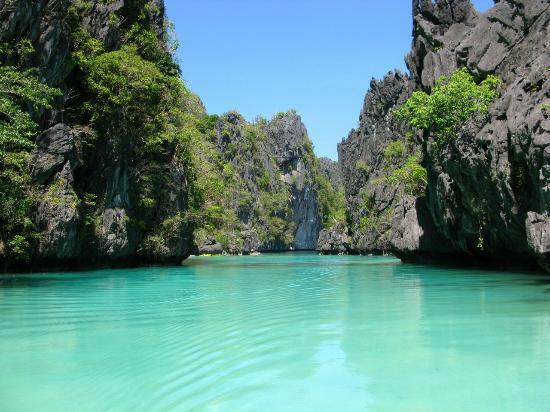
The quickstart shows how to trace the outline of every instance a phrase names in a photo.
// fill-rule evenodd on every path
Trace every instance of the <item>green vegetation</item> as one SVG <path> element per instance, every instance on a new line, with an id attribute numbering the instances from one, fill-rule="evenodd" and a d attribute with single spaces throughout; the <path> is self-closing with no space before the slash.
<path id="1" fill-rule="evenodd" d="M 260 118 L 249 124 L 238 112 L 231 112 L 221 116 L 204 116 L 198 123 L 197 127 L 207 138 L 193 143 L 196 162 L 198 185 L 206 188 L 202 213 L 197 217 L 199 222 L 195 235 L 199 243 L 211 236 L 221 243 L 225 251 L 236 252 L 241 250 L 244 241 L 242 232 L 252 232 L 261 244 L 280 245 L 288 248 L 292 245 L 295 228 L 292 220 L 291 199 L 292 185 L 296 183 L 292 176 L 283 176 L 275 159 L 271 157 L 266 128 L 268 124 L 267 120 Z M 344 193 L 333 188 L 327 177 L 320 172 L 319 162 L 314 153 L 311 141 L 306 140 L 303 159 L 305 166 L 313 172 L 307 176 L 307 184 L 314 188 L 317 194 L 319 209 L 324 225 L 328 228 L 346 221 Z M 279 113 L 274 116 L 273 121 L 282 118 L 290 113 Z"/>
<path id="2" fill-rule="evenodd" d="M 420 154 L 414 146 L 410 135 L 406 135 L 405 138 L 390 142 L 383 150 L 384 167 L 382 176 L 371 182 L 376 185 L 394 185 L 398 190 L 397 194 L 392 203 L 379 211 L 374 204 L 375 197 L 372 189 L 363 193 L 359 208 L 361 216 L 357 225 L 360 231 L 376 232 L 379 242 L 386 242 L 391 230 L 391 222 L 395 211 L 394 206 L 403 199 L 404 195 L 419 197 L 424 195 L 427 184 L 427 171 L 420 163 Z"/>
<path id="3" fill-rule="evenodd" d="M 0 50 L 4 60 L 8 58 L 15 62 L 15 66 L 0 66 L 0 237 L 0 255 L 5 255 L 14 260 L 28 260 L 32 241 L 37 235 L 29 215 L 33 199 L 31 179 L 27 165 L 28 154 L 34 146 L 34 138 L 37 133 L 37 125 L 28 111 L 29 106 L 36 111 L 51 108 L 51 102 L 60 92 L 38 81 L 36 70 L 25 68 L 33 51 L 29 41 L 25 40 L 12 47 L 1 45 Z"/>
<path id="4" fill-rule="evenodd" d="M 360 159 L 356 161 L 355 166 L 356 169 L 362 172 L 364 172 L 368 171 L 368 167 L 367 164 L 362 160 Z"/>
<path id="5" fill-rule="evenodd" d="M 418 197 L 424 194 L 427 184 L 427 171 L 421 164 L 421 154 L 414 146 L 411 140 L 407 138 L 404 140 L 396 140 L 392 142 L 384 149 L 383 154 L 384 160 L 387 165 L 384 170 L 385 176 L 376 180 L 376 183 L 390 184 L 400 188 L 402 194 Z"/>
<path id="6" fill-rule="evenodd" d="M 72 38 L 73 56 L 80 82 L 78 89 L 83 91 L 81 99 L 73 104 L 69 113 L 69 121 L 91 125 L 93 140 L 88 142 L 86 150 L 92 157 L 108 138 L 111 144 L 119 145 L 136 154 L 132 161 L 135 171 L 132 183 L 138 209 L 135 217 L 130 218 L 130 225 L 148 234 L 141 248 L 142 252 L 157 259 L 168 254 L 168 244 L 179 229 L 198 220 L 204 204 L 206 191 L 212 191 L 212 185 L 198 185 L 196 177 L 196 155 L 192 149 L 203 139 L 202 118 L 204 111 L 199 99 L 186 88 L 180 77 L 179 67 L 172 55 L 177 46 L 169 37 L 169 30 L 160 36 L 153 22 L 160 11 L 148 0 L 130 2 L 117 12 L 109 15 L 109 24 L 122 32 L 123 44 L 118 50 L 108 51 L 100 41 L 89 34 L 80 20 L 90 2 L 80 0 L 71 5 L 67 21 Z M 187 207 L 188 213 L 184 215 L 178 211 L 175 215 L 159 213 L 163 192 L 175 185 L 174 176 L 181 174 L 186 177 Z M 93 198 L 94 202 L 82 202 L 81 210 L 87 233 L 93 233 L 96 223 L 94 205 L 101 203 L 105 194 L 100 186 L 87 188 L 81 197 Z"/>
<path id="7" fill-rule="evenodd" d="M 326 229 L 329 229 L 335 226 L 346 226 L 346 203 L 345 194 L 343 189 L 339 190 L 335 189 L 327 177 L 321 174 L 320 173 L 317 177 L 318 200 L 323 224 Z"/>
<path id="8" fill-rule="evenodd" d="M 490 75 L 478 85 L 466 68 L 460 68 L 449 77 L 443 76 L 438 80 L 430 94 L 418 90 L 394 113 L 397 117 L 406 120 L 413 128 L 427 131 L 435 140 L 437 151 L 447 142 L 456 137 L 461 127 L 476 114 L 485 114 L 497 95 L 497 89 L 501 82 L 497 77 Z"/>
<path id="9" fill-rule="evenodd" d="M 389 238 L 391 231 L 391 221 L 394 215 L 395 210 L 393 205 L 389 206 L 382 210 L 377 210 L 374 206 L 374 193 L 371 191 L 364 191 L 361 195 L 360 209 L 361 215 L 359 221 L 355 226 L 354 231 L 357 231 L 375 233 L 378 239 L 379 244 L 386 242 Z"/>
<path id="10" fill-rule="evenodd" d="M 207 138 L 195 141 L 193 149 L 197 174 L 197 185 L 204 189 L 203 207 L 197 217 L 199 223 L 196 238 L 200 242 L 212 235 L 227 251 L 239 251 L 243 244 L 242 232 L 252 227 L 261 243 L 280 243 L 288 247 L 292 244 L 294 230 L 289 205 L 290 194 L 288 186 L 278 176 L 270 174 L 263 163 L 267 160 L 271 163 L 271 170 L 278 171 L 274 159 L 265 159 L 267 139 L 265 128 L 267 122 L 262 118 L 253 123 L 247 123 L 241 115 L 233 111 L 222 116 L 205 116 L 199 122 L 197 127 Z M 217 138 L 223 138 L 225 149 L 219 150 Z"/>
<path id="11" fill-rule="evenodd" d="M 347 225 L 346 205 L 345 194 L 343 188 L 338 189 L 333 186 L 328 177 L 321 172 L 319 159 L 315 155 L 313 145 L 310 139 L 307 136 L 305 146 L 304 163 L 309 167 L 312 173 L 311 182 L 317 193 L 317 198 L 319 207 L 319 211 L 324 228 L 329 229 L 336 226 L 343 227 Z"/>
<path id="12" fill-rule="evenodd" d="M 37 81 L 36 73 L 26 66 L 35 58 L 31 43 L 26 40 L 12 46 L 0 45 L 1 62 L 11 64 L 0 67 L 0 225 L 0 255 L 22 259 L 28 258 L 37 233 L 28 214 L 38 196 L 53 207 L 67 207 L 79 211 L 79 240 L 93 248 L 98 237 L 101 214 L 110 199 L 107 187 L 112 176 L 119 172 L 108 153 L 115 152 L 121 167 L 131 207 L 126 210 L 128 229 L 143 239 L 139 247 L 140 253 L 158 260 L 168 258 L 178 238 L 197 228 L 197 237 L 213 236 L 226 247 L 243 247 L 243 231 L 252 230 L 262 243 L 289 246 L 293 243 L 294 224 L 292 220 L 291 199 L 292 177 L 282 175 L 275 159 L 270 157 L 270 144 L 266 136 L 267 119 L 260 118 L 249 124 L 237 112 L 222 116 L 207 116 L 199 98 L 188 90 L 181 78 L 180 68 L 173 56 L 177 43 L 170 38 L 170 23 L 161 31 L 157 26 L 160 11 L 151 0 L 127 2 L 115 12 L 101 14 L 117 42 L 104 43 L 89 32 L 83 18 L 94 6 L 106 13 L 109 0 L 94 5 L 91 0 L 74 0 L 68 7 L 68 12 L 63 22 L 65 31 L 70 34 L 70 57 L 66 69 L 70 72 L 63 97 L 59 102 L 63 121 L 75 129 L 75 144 L 84 163 L 75 173 L 90 174 L 90 179 L 75 179 L 75 183 L 57 178 L 43 187 L 32 181 L 26 163 L 39 127 L 32 118 L 43 119 L 44 109 L 53 109 L 51 101 L 61 93 Z M 317 192 L 320 211 L 326 228 L 345 221 L 345 201 L 343 193 L 334 189 L 326 176 L 322 175 L 310 141 L 307 141 L 305 160 L 307 169 L 314 170 L 309 182 Z M 274 115 L 274 120 L 296 112 L 291 111 Z M 70 195 L 61 194 L 70 185 Z"/>
<path id="13" fill-rule="evenodd" d="M 383 151 L 384 159 L 390 163 L 394 163 L 399 162 L 406 153 L 408 149 L 406 143 L 402 140 L 395 140 L 390 143 Z"/>
<path id="14" fill-rule="evenodd" d="M 439 78 L 430 94 L 417 90 L 401 107 L 394 111 L 395 117 L 406 121 L 413 129 L 426 131 L 425 138 L 432 137 L 435 141 L 428 155 L 438 155 L 445 144 L 457 137 L 460 130 L 473 116 L 485 114 L 497 95 L 497 89 L 500 83 L 500 79 L 490 75 L 478 85 L 466 68 L 456 70 L 451 76 Z M 394 203 L 399 202 L 404 195 L 419 197 L 424 195 L 428 181 L 427 169 L 421 165 L 421 154 L 412 142 L 412 132 L 404 138 L 392 142 L 383 150 L 383 157 L 385 166 L 381 177 L 373 181 L 374 184 L 390 184 L 400 189 Z M 383 236 L 393 214 L 393 207 L 389 207 L 382 211 L 375 210 L 372 203 L 373 193 L 364 193 L 364 200 L 360 206 L 362 217 L 359 223 L 360 229 L 376 230 Z M 367 170 L 363 162 L 358 161 L 355 168 L 360 171 Z"/>
<path id="15" fill-rule="evenodd" d="M 427 184 L 427 170 L 419 163 L 420 157 L 419 153 L 415 153 L 407 157 L 407 158 L 403 165 L 393 170 L 387 179 L 388 182 L 397 186 L 402 187 L 405 194 L 417 197 L 422 196 L 425 192 Z"/>

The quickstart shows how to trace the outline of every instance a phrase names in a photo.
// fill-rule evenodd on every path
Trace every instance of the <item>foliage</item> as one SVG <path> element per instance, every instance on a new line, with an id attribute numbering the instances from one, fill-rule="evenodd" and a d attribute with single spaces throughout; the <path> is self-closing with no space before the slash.
<path id="1" fill-rule="evenodd" d="M 394 163 L 399 161 L 407 152 L 408 149 L 406 143 L 402 140 L 394 140 L 384 149 L 383 153 L 384 159 L 390 163 Z"/>
<path id="2" fill-rule="evenodd" d="M 394 113 L 397 117 L 406 120 L 413 128 L 427 130 L 435 139 L 437 149 L 450 140 L 456 137 L 459 130 L 467 121 L 477 114 L 485 114 L 497 95 L 497 89 L 501 82 L 497 77 L 490 75 L 478 85 L 466 68 L 461 68 L 448 77 L 444 76 L 438 79 L 430 95 L 422 91 L 417 91 Z"/>
<path id="3" fill-rule="evenodd" d="M 374 208 L 374 195 L 372 191 L 366 191 L 361 194 L 362 199 L 360 208 L 361 210 L 361 216 L 355 230 L 375 232 L 381 240 L 389 236 L 391 227 L 391 221 L 394 215 L 395 210 L 393 206 L 390 206 L 381 211 Z"/>
<path id="4" fill-rule="evenodd" d="M 175 61 L 171 52 L 164 47 L 164 43 L 161 43 L 156 32 L 150 29 L 146 29 L 138 23 L 134 23 L 131 27 L 127 34 L 127 42 L 136 46 L 137 50 L 141 57 L 155 64 L 159 70 L 168 75 L 173 76 L 178 76 L 181 74 L 179 66 Z"/>
<path id="5" fill-rule="evenodd" d="M 29 213 L 32 203 L 31 180 L 27 166 L 27 158 L 30 151 L 34 146 L 34 138 L 37 132 L 37 126 L 30 114 L 26 110 L 29 106 L 35 110 L 39 110 L 43 108 L 51 108 L 51 101 L 60 92 L 40 82 L 36 77 L 35 70 L 22 70 L 9 66 L 1 66 L 0 71 L 0 206 L 0 241 L 6 254 L 16 260 L 27 260 L 29 256 L 31 243 L 36 234 L 32 223 L 29 217 Z M 29 45 L 24 42 L 25 48 Z"/>
<path id="6" fill-rule="evenodd" d="M 194 142 L 192 150 L 196 159 L 197 175 L 199 186 L 204 187 L 204 203 L 198 215 L 199 225 L 195 235 L 199 241 L 211 236 L 221 243 L 225 251 L 241 247 L 243 243 L 242 232 L 251 228 L 257 233 L 260 242 L 264 244 L 282 244 L 288 247 L 292 244 L 294 228 L 290 206 L 290 185 L 284 182 L 274 159 L 270 158 L 266 149 L 267 141 L 266 127 L 268 123 L 265 119 L 259 118 L 253 123 L 248 123 L 238 112 L 231 112 L 221 116 L 204 116 L 197 121 L 197 128 L 206 138 Z M 266 162 L 272 163 L 266 167 Z"/>
<path id="7" fill-rule="evenodd" d="M 359 171 L 364 172 L 368 171 L 368 167 L 366 163 L 362 159 L 358 159 L 355 164 L 355 168 Z"/>
<path id="8" fill-rule="evenodd" d="M 327 176 L 320 174 L 317 177 L 317 186 L 319 207 L 323 225 L 327 230 L 338 225 L 345 226 L 346 220 L 346 202 L 344 190 L 338 190 L 334 188 Z"/>
<path id="9" fill-rule="evenodd" d="M 167 246 L 172 242 L 177 243 L 182 235 L 182 229 L 184 229 L 188 221 L 182 213 L 176 213 L 176 214 L 165 219 L 158 226 L 153 233 L 147 236 L 144 240 L 142 245 L 141 252 L 146 254 L 157 261 L 164 261 L 172 257 L 170 248 Z"/>
<path id="10" fill-rule="evenodd" d="M 2 66 L 0 72 L 0 157 L 9 152 L 28 150 L 33 147 L 32 139 L 35 135 L 37 126 L 28 112 L 24 110 L 25 105 L 29 104 L 36 110 L 43 108 L 51 108 L 50 102 L 60 92 L 36 80 L 36 72 L 32 70 L 22 71 L 10 66 Z"/>
<path id="11" fill-rule="evenodd" d="M 146 240 L 142 245 L 142 252 L 158 258 L 166 254 L 170 237 L 160 232 L 164 224 L 159 226 L 158 221 L 170 222 L 176 218 L 166 214 L 160 203 L 169 186 L 173 186 L 176 191 L 185 191 L 184 206 L 189 213 L 178 215 L 176 220 L 195 221 L 204 204 L 205 192 L 211 186 L 199 187 L 192 147 L 204 137 L 197 124 L 205 111 L 199 98 L 186 88 L 180 77 L 179 67 L 173 56 L 177 44 L 169 41 L 169 25 L 159 31 L 158 23 L 162 17 L 160 9 L 150 0 L 127 1 L 119 11 L 109 13 L 108 21 L 121 35 L 122 45 L 116 50 L 107 50 L 102 42 L 88 34 L 82 19 L 90 2 L 79 0 L 71 4 L 66 22 L 71 34 L 73 59 L 77 69 L 76 86 L 80 93 L 71 108 L 72 121 L 90 125 L 96 138 L 87 148 L 88 153 L 97 153 L 106 143 L 132 150 L 132 195 L 137 206 L 134 216 L 130 216 L 130 224 L 146 234 Z M 100 186 L 85 188 L 81 194 L 96 199 L 81 210 L 86 232 L 92 233 L 96 220 L 94 204 L 105 196 Z"/>
<path id="12" fill-rule="evenodd" d="M 420 163 L 421 154 L 415 150 L 411 140 L 407 139 L 394 140 L 384 149 L 383 153 L 384 159 L 387 165 L 384 171 L 386 176 L 378 179 L 377 183 L 388 183 L 400 187 L 405 194 L 417 197 L 424 194 L 427 184 L 427 171 Z"/>
<path id="13" fill-rule="evenodd" d="M 260 232 L 261 241 L 266 243 L 271 242 L 280 242 L 289 247 L 293 241 L 293 235 L 294 229 L 291 212 L 289 208 L 289 201 L 290 195 L 288 187 L 284 186 L 277 191 L 261 191 L 259 198 L 259 211 L 258 222 L 260 227 L 264 229 L 262 234 Z"/>
<path id="14" fill-rule="evenodd" d="M 0 43 L 0 57 L 2 61 L 9 65 L 21 70 L 32 66 L 31 62 L 35 52 L 34 47 L 29 39 L 24 38 L 13 45 L 4 43 Z"/>
<path id="15" fill-rule="evenodd" d="M 403 165 L 393 170 L 387 179 L 389 183 L 403 187 L 404 192 L 409 195 L 417 197 L 424 194 L 427 184 L 427 171 L 419 162 L 421 156 L 417 153 L 408 157 Z"/>
<path id="16" fill-rule="evenodd" d="M 275 114 L 274 119 L 280 119 L 284 118 L 289 115 L 297 115 L 297 111 L 294 109 L 290 109 L 286 111 L 287 112 L 282 111 Z"/>
<path id="17" fill-rule="evenodd" d="M 160 124 L 163 120 L 162 116 L 157 116 L 156 110 L 164 111 L 170 109 L 169 105 L 176 103 L 176 94 L 180 91 L 181 85 L 177 78 L 164 75 L 153 63 L 145 60 L 139 55 L 135 46 L 124 46 L 119 50 L 101 54 L 82 61 L 83 67 L 87 75 L 86 79 L 87 85 L 95 98 L 85 106 L 91 114 L 91 120 L 93 124 L 99 125 L 107 120 L 113 122 L 113 117 L 118 120 L 121 114 L 125 121 L 132 123 L 144 122 L 148 130 L 142 134 L 147 136 L 151 130 L 158 132 Z"/>
<path id="18" fill-rule="evenodd" d="M 135 46 L 125 45 L 120 50 L 89 56 L 79 62 L 86 75 L 85 82 L 91 98 L 83 103 L 83 108 L 93 127 L 102 136 L 108 136 L 112 130 L 118 130 L 119 135 L 133 134 L 138 147 L 138 166 L 140 170 L 137 182 L 139 197 L 139 205 L 146 217 L 151 216 L 159 200 L 161 190 L 167 178 L 164 168 L 164 159 L 166 148 L 173 147 L 183 164 L 189 166 L 190 161 L 188 148 L 195 132 L 193 126 L 194 118 L 182 111 L 181 106 L 187 92 L 182 82 L 176 77 L 166 75 L 153 63 L 144 59 L 139 55 Z"/>

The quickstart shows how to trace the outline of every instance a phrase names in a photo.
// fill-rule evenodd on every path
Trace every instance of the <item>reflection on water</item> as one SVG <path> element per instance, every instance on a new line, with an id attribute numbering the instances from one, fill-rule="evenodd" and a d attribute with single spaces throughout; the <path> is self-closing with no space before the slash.
<path id="1" fill-rule="evenodd" d="M 439 411 L 546 410 L 550 401 L 550 302 L 548 278 L 533 275 L 459 270 L 400 264 L 395 259 L 380 257 L 324 257 L 308 254 L 243 257 L 192 258 L 183 267 L 17 276 L 0 280 L 0 409 L 10 411 L 116 410 L 121 411 L 183 410 L 318 411 Z"/>

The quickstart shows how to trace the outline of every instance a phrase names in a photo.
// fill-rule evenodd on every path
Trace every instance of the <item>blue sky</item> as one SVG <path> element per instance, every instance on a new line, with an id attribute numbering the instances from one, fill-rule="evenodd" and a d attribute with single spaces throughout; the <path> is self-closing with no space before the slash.
<path id="1" fill-rule="evenodd" d="M 337 159 L 336 145 L 357 123 L 364 96 L 372 77 L 379 78 L 394 68 L 405 70 L 404 57 L 410 48 L 412 27 L 411 0 L 375 1 L 369 0 L 166 0 L 168 17 L 175 23 L 177 37 L 180 43 L 178 54 L 186 84 L 201 97 L 209 113 L 221 113 L 237 109 L 250 121 L 259 115 L 270 118 L 277 112 L 296 108 L 305 123 L 318 155 Z M 493 0 L 473 0 L 476 7 L 483 11 L 493 4 Z"/>

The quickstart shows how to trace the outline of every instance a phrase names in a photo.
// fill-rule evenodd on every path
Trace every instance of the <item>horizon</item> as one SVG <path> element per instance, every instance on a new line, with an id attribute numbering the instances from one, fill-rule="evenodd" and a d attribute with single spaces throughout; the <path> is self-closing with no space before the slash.
<path id="1" fill-rule="evenodd" d="M 176 35 L 180 45 L 177 55 L 187 86 L 200 97 L 209 114 L 222 114 L 232 110 L 239 111 L 249 123 L 259 116 L 270 119 L 276 113 L 294 109 L 300 115 L 314 145 L 317 156 L 337 160 L 337 146 L 357 124 L 365 95 L 373 78 L 379 80 L 390 71 L 397 70 L 408 73 L 404 60 L 412 45 L 412 17 L 410 1 L 400 0 L 404 7 L 398 7 L 394 4 L 346 0 L 337 4 L 305 0 L 297 4 L 287 1 L 259 5 L 249 0 L 238 0 L 230 4 L 215 0 L 182 3 L 175 0 L 166 0 L 167 17 L 174 22 Z M 483 12 L 495 4 L 490 0 L 476 0 L 472 2 L 478 11 Z"/>

